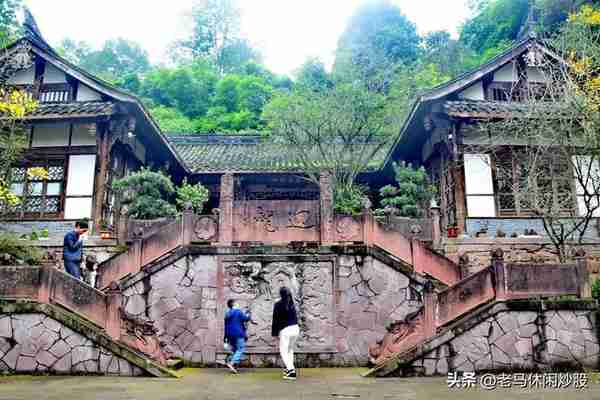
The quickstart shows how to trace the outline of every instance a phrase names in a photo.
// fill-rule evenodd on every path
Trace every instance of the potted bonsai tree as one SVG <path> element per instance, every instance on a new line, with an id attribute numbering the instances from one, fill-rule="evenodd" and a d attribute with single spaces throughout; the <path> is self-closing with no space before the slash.
<path id="1" fill-rule="evenodd" d="M 113 186 L 115 190 L 123 193 L 122 203 L 127 207 L 127 215 L 131 218 L 148 222 L 155 220 L 176 216 L 177 212 L 177 208 L 168 201 L 175 194 L 175 188 L 170 177 L 161 171 L 156 172 L 148 168 L 142 168 L 142 169 L 126 177 L 115 182 Z"/>

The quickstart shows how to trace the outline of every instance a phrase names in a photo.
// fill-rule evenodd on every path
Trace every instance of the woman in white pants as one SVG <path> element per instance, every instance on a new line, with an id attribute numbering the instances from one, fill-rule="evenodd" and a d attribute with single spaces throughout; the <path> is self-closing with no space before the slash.
<path id="1" fill-rule="evenodd" d="M 280 353 L 285 366 L 285 370 L 283 378 L 289 380 L 296 380 L 297 374 L 294 365 L 294 349 L 296 341 L 299 335 L 299 329 L 296 310 L 294 305 L 293 298 L 290 291 L 287 287 L 280 288 L 280 300 L 275 303 L 273 314 L 272 327 L 272 337 L 279 337 Z"/>

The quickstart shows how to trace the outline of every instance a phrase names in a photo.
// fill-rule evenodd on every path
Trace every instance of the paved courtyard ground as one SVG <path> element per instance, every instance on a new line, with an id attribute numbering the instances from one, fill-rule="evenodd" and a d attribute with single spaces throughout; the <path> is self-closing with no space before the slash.
<path id="1" fill-rule="evenodd" d="M 167 400 L 171 399 L 184 400 L 209 400 L 234 399 L 248 400 L 329 399 L 335 400 L 350 399 L 397 400 L 426 399 L 458 399 L 462 400 L 477 399 L 519 400 L 532 399 L 565 399 L 572 400 L 600 398 L 600 384 L 591 384 L 586 390 L 553 390 L 527 391 L 512 389 L 485 391 L 476 389 L 464 390 L 448 389 L 445 378 L 389 378 L 383 379 L 361 378 L 357 369 L 303 369 L 297 382 L 281 381 L 279 370 L 247 370 L 236 376 L 229 375 L 224 369 L 191 369 L 181 371 L 182 379 L 81 377 L 38 377 L 20 376 L 0 378 L 0 400 L 40 400 L 45 399 L 72 400 Z"/>

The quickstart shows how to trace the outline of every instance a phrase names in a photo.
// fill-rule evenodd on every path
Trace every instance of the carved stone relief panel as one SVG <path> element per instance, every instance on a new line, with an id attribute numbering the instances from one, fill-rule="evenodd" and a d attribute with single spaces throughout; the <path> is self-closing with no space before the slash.
<path id="1" fill-rule="evenodd" d="M 274 303 L 279 299 L 279 289 L 285 285 L 292 291 L 298 315 L 301 335 L 297 343 L 297 351 L 325 351 L 334 347 L 334 323 L 333 264 L 329 262 L 301 263 L 283 262 L 238 262 L 224 264 L 224 299 L 235 298 L 242 308 L 251 312 L 251 320 L 248 325 L 248 339 L 247 346 L 249 352 L 277 352 L 276 342 L 271 338 L 272 315 Z"/>

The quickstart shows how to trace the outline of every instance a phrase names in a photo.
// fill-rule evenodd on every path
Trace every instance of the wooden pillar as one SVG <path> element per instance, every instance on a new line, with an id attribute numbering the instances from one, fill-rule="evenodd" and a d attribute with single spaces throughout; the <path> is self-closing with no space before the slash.
<path id="1" fill-rule="evenodd" d="M 431 216 L 431 231 L 433 248 L 437 250 L 441 248 L 442 241 L 441 234 L 441 217 L 440 206 L 433 200 L 430 208 Z"/>
<path id="2" fill-rule="evenodd" d="M 234 178 L 233 174 L 228 173 L 221 176 L 219 211 L 220 209 L 219 220 L 219 245 L 230 246 L 233 241 L 233 213 L 234 191 Z"/>
<path id="3" fill-rule="evenodd" d="M 467 212 L 466 208 L 465 185 L 464 164 L 460 161 L 454 163 L 452 170 L 454 185 L 455 211 L 456 225 L 458 229 L 458 233 L 462 234 L 466 232 L 466 222 Z"/>
<path id="4" fill-rule="evenodd" d="M 328 172 L 322 172 L 320 176 L 319 187 L 320 185 L 320 223 L 321 245 L 329 245 L 335 243 L 335 236 L 333 227 L 334 223 L 333 200 L 333 191 L 331 174 Z"/>
<path id="5" fill-rule="evenodd" d="M 103 127 L 97 131 L 96 138 L 98 153 L 94 194 L 94 208 L 93 213 L 94 233 L 98 233 L 101 227 L 100 226 L 103 220 L 103 210 L 106 191 L 107 178 L 109 163 L 109 133 L 107 127 Z"/>

